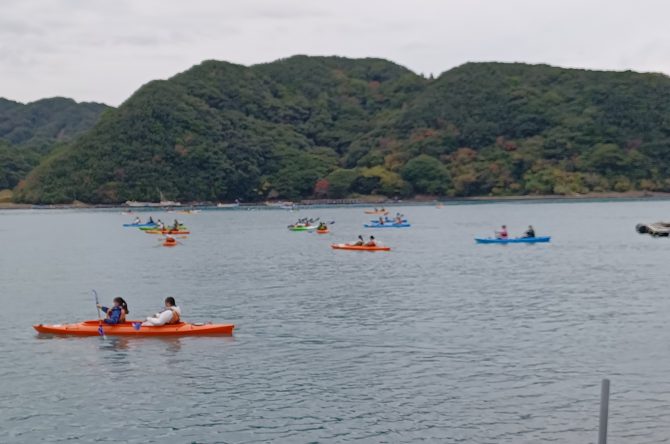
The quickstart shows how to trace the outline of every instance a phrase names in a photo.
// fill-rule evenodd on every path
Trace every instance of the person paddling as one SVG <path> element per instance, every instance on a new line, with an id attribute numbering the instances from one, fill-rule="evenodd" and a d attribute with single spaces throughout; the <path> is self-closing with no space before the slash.
<path id="1" fill-rule="evenodd" d="M 358 240 L 352 245 L 357 246 L 363 246 L 364 244 L 364 240 L 362 236 L 360 234 L 358 237 Z"/>
<path id="2" fill-rule="evenodd" d="M 141 223 L 141 219 L 138 217 L 136 217 L 133 223 L 136 225 L 140 225 Z"/>
<path id="3" fill-rule="evenodd" d="M 150 216 L 147 222 L 147 224 L 152 224 L 152 225 L 156 223 L 154 221 L 152 217 L 153 216 Z"/>
<path id="4" fill-rule="evenodd" d="M 508 237 L 508 232 L 506 226 L 507 225 L 502 225 L 501 230 L 496 232 L 496 238 L 501 239 L 507 239 Z"/>
<path id="5" fill-rule="evenodd" d="M 365 245 L 365 246 L 370 247 L 374 247 L 376 246 L 376 242 L 374 236 L 370 236 L 369 240 Z"/>
<path id="6" fill-rule="evenodd" d="M 97 304 L 97 307 L 101 309 L 106 315 L 104 321 L 106 324 L 113 325 L 125 322 L 126 320 L 126 316 L 129 312 L 127 304 L 124 299 L 120 297 L 113 298 L 113 306 L 110 308 Z"/>
<path id="7" fill-rule="evenodd" d="M 141 324 L 143 326 L 159 326 L 179 323 L 181 320 L 181 309 L 176 304 L 174 297 L 167 297 L 165 300 L 165 308 L 151 317 L 147 317 L 146 321 Z"/>
<path id="8" fill-rule="evenodd" d="M 535 233 L 534 229 L 532 225 L 529 225 L 528 229 L 526 231 L 523 236 L 525 238 L 535 238 Z"/>

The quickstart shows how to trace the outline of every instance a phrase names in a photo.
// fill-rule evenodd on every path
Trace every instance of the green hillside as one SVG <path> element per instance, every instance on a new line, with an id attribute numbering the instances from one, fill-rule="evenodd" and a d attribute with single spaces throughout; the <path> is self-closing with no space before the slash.
<path id="1" fill-rule="evenodd" d="M 107 106 L 96 103 L 77 103 L 71 99 L 61 98 L 45 99 L 30 103 L 24 104 L 0 98 L 0 189 L 13 188 L 37 165 L 42 157 L 60 144 L 65 144 L 93 127 Z"/>
<path id="2" fill-rule="evenodd" d="M 670 163 L 664 154 L 670 150 L 670 79 L 664 75 L 576 70 L 524 64 L 470 63 L 446 72 L 436 79 L 426 79 L 386 60 L 296 56 L 271 63 L 247 67 L 209 60 L 165 81 L 154 81 L 144 86 L 118 108 L 105 113 L 93 130 L 47 156 L 15 193 L 17 201 L 55 203 L 77 200 L 93 203 L 115 203 L 130 200 L 157 200 L 161 191 L 166 198 L 186 201 L 318 197 L 342 197 L 354 194 L 378 194 L 403 197 L 419 193 L 451 196 L 583 193 L 593 191 L 670 190 Z"/>

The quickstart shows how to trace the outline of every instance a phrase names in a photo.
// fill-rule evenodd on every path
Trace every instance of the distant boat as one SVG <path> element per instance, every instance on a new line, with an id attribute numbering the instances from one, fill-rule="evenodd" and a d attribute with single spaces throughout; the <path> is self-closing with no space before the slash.
<path id="1" fill-rule="evenodd" d="M 233 203 L 227 203 L 229 204 L 219 203 L 217 204 L 217 208 L 237 208 L 241 205 L 240 204 L 239 200 L 237 200 Z"/>
<path id="2" fill-rule="evenodd" d="M 130 201 L 126 201 L 125 204 L 126 206 L 135 208 L 140 207 L 170 207 L 181 206 L 181 202 L 171 201 L 165 201 L 163 200 L 157 203 L 153 202 Z"/>
<path id="3" fill-rule="evenodd" d="M 272 208 L 278 208 L 282 209 L 291 210 L 297 209 L 297 205 L 294 203 L 290 201 L 283 201 L 271 202 L 267 201 L 266 200 L 265 205 Z"/>
<path id="4" fill-rule="evenodd" d="M 164 207 L 168 207 L 179 206 L 183 205 L 179 202 L 173 201 L 166 201 L 162 200 L 161 202 L 160 200 L 159 206 Z"/>

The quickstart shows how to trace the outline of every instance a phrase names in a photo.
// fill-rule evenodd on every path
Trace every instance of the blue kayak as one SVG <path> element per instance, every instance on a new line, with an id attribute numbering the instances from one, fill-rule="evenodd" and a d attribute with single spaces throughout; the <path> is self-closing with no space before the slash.
<path id="1" fill-rule="evenodd" d="M 137 228 L 146 227 L 155 227 L 158 225 L 155 223 L 147 223 L 139 224 L 131 223 L 129 224 L 123 224 L 123 227 L 139 227 Z"/>
<path id="2" fill-rule="evenodd" d="M 483 244 L 498 244 L 521 243 L 546 243 L 550 242 L 551 238 L 549 235 L 544 237 L 520 238 L 497 239 L 499 238 L 475 238 L 475 242 Z"/>
<path id="3" fill-rule="evenodd" d="M 376 223 L 378 224 L 365 224 L 364 227 L 367 228 L 404 228 L 411 227 L 411 224 L 407 223 L 397 224 L 382 224 Z"/>
<path id="4" fill-rule="evenodd" d="M 390 219 L 385 219 L 385 224 L 393 224 L 394 222 L 394 220 Z M 377 219 L 375 220 L 370 220 L 371 224 L 379 224 L 379 220 Z M 402 222 L 402 223 L 406 223 L 408 222 L 407 219 L 403 219 Z"/>

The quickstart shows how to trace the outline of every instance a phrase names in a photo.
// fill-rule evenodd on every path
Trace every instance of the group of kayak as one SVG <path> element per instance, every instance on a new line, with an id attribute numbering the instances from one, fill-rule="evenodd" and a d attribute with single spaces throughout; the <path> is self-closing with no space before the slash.
<path id="1" fill-rule="evenodd" d="M 98 309 L 105 315 L 100 315 L 97 321 L 91 320 L 73 324 L 35 325 L 34 329 L 41 333 L 77 335 L 81 336 L 112 335 L 160 336 L 169 335 L 183 335 L 232 334 L 235 325 L 229 324 L 200 324 L 186 323 L 181 320 L 182 312 L 173 297 L 167 297 L 164 302 L 164 308 L 157 313 L 147 317 L 144 321 L 130 321 L 126 319 L 129 311 L 126 301 L 120 297 L 115 297 L 111 307 L 106 307 L 96 303 Z"/>
<path id="2" fill-rule="evenodd" d="M 324 222 L 319 222 L 319 218 L 314 219 L 310 218 L 302 218 L 293 224 L 292 224 L 287 227 L 290 231 L 315 231 L 320 234 L 325 234 L 329 232 L 328 224 Z M 335 222 L 330 222 L 331 225 Z"/>
<path id="3" fill-rule="evenodd" d="M 173 247 L 179 244 L 173 236 L 176 235 L 188 235 L 190 233 L 185 226 L 175 219 L 172 225 L 168 226 L 159 219 L 154 222 L 153 217 L 150 216 L 145 223 L 137 216 L 133 222 L 134 223 L 124 224 L 124 227 L 133 227 L 138 228 L 148 234 L 160 234 L 165 236 L 162 245 L 168 247 Z"/>
<path id="4" fill-rule="evenodd" d="M 551 237 L 547 236 L 537 236 L 532 225 L 529 225 L 526 231 L 520 237 L 514 238 L 510 238 L 506 225 L 503 225 L 499 231 L 495 231 L 495 237 L 491 238 L 475 238 L 476 243 L 498 243 L 502 244 L 511 243 L 543 243 L 550 242 Z"/>

